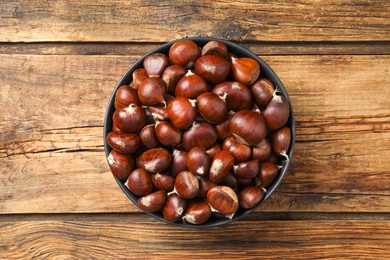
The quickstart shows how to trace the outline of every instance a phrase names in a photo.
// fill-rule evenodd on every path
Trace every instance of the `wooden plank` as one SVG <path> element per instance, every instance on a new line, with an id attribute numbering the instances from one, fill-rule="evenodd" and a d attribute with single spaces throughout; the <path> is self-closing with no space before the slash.
<path id="1" fill-rule="evenodd" d="M 110 175 L 103 151 L 102 128 L 105 109 L 109 97 L 117 81 L 124 72 L 139 56 L 0 55 L 0 108 L 1 112 L 0 129 L 0 190 L 0 212 L 4 214 L 80 212 L 140 212 L 122 193 Z M 390 212 L 389 182 L 390 176 L 387 159 L 390 155 L 390 100 L 386 97 L 390 95 L 389 56 L 343 56 L 333 55 L 301 56 L 271 56 L 263 57 L 277 72 L 287 88 L 293 104 L 297 122 L 297 142 L 295 152 L 289 172 L 278 191 L 259 211 L 270 212 Z M 61 208 L 55 202 L 61 201 Z"/>
<path id="2" fill-rule="evenodd" d="M 31 1 L 13 0 L 0 3 L 0 41 L 7 42 L 56 42 L 60 41 L 105 42 L 164 42 L 179 38 L 195 36 L 207 36 L 218 37 L 240 41 L 328 41 L 388 41 L 390 36 L 389 16 L 390 8 L 387 0 L 366 1 L 362 0 L 350 0 L 314 1 L 296 0 L 291 4 L 290 0 L 272 1 L 233 1 L 212 1 L 208 0 L 189 3 L 177 0 L 173 1 L 129 1 L 121 0 L 113 2 L 98 0 L 93 2 L 72 0 L 57 2 L 35 0 Z"/>
<path id="3" fill-rule="evenodd" d="M 123 217 L 99 220 L 83 220 L 75 219 L 66 221 L 56 220 L 8 221 L 0 221 L 0 251 L 4 259 L 59 258 L 72 258 L 79 259 L 84 257 L 114 259 L 130 258 L 135 259 L 171 259 L 177 257 L 188 259 L 221 259 L 257 259 L 261 258 L 274 259 L 387 259 L 390 245 L 390 221 L 348 220 L 317 221 L 313 220 L 297 221 L 240 221 L 227 225 L 222 228 L 192 229 L 174 227 L 136 215 L 129 215 Z"/>

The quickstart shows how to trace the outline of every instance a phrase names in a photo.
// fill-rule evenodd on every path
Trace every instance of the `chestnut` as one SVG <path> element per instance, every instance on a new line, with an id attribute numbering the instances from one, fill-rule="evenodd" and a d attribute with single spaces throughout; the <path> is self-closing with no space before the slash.
<path id="1" fill-rule="evenodd" d="M 137 106 L 141 106 L 141 103 L 138 97 L 138 94 L 136 89 L 127 85 L 121 85 L 116 92 L 115 97 L 114 105 L 115 109 L 120 109 L 128 107 L 130 104 L 134 104 Z"/>
<path id="2" fill-rule="evenodd" d="M 187 200 L 174 193 L 173 193 L 168 196 L 168 197 L 162 211 L 164 219 L 170 222 L 174 222 L 180 219 L 184 213 L 187 204 Z"/>
<path id="3" fill-rule="evenodd" d="M 171 122 L 167 121 L 157 121 L 155 125 L 155 130 L 157 138 L 163 145 L 172 147 L 177 145 L 181 142 L 181 138 L 182 134 L 180 130 L 174 126 Z"/>
<path id="4" fill-rule="evenodd" d="M 268 129 L 272 131 L 272 130 L 276 130 L 284 126 L 287 122 L 289 117 L 290 111 L 290 109 L 288 101 L 284 96 L 277 95 L 278 90 L 275 90 L 272 100 L 269 102 L 265 109 L 263 113 L 264 118 Z"/>
<path id="5" fill-rule="evenodd" d="M 140 147 L 141 143 L 141 141 L 138 135 L 133 133 L 120 133 L 112 131 L 107 135 L 106 140 L 107 142 L 110 147 L 119 152 L 125 154 L 132 154 Z"/>
<path id="6" fill-rule="evenodd" d="M 257 176 L 257 178 L 259 182 L 259 186 L 264 187 L 266 188 L 270 186 L 276 178 L 279 172 L 280 167 L 274 163 L 268 162 L 261 162 L 259 166 L 259 170 Z"/>
<path id="7" fill-rule="evenodd" d="M 145 69 L 144 68 L 140 68 L 133 71 L 135 72 L 132 73 L 133 83 L 134 84 L 132 84 L 135 89 L 138 89 L 141 84 L 145 79 L 149 77 L 147 74 Z"/>
<path id="8" fill-rule="evenodd" d="M 264 138 L 260 143 L 254 146 L 252 146 L 252 159 L 255 159 L 259 161 L 259 162 L 268 161 L 266 160 L 270 157 L 272 150 L 272 148 L 268 138 Z"/>
<path id="9" fill-rule="evenodd" d="M 140 155 L 138 161 L 139 166 L 149 173 L 157 173 L 162 172 L 167 169 L 170 164 L 171 160 L 171 155 L 166 149 L 162 148 L 154 148 L 147 150 Z"/>
<path id="10" fill-rule="evenodd" d="M 214 125 L 211 124 L 207 122 L 194 122 L 192 126 L 182 134 L 182 143 L 184 147 L 187 151 L 194 147 L 202 147 L 209 148 L 214 145 L 217 139 L 217 133 Z"/>
<path id="11" fill-rule="evenodd" d="M 165 191 L 161 190 L 160 190 L 148 194 L 138 199 L 138 203 L 139 207 L 145 211 L 150 212 L 156 212 L 163 209 L 163 207 L 166 201 L 167 195 Z"/>
<path id="12" fill-rule="evenodd" d="M 216 55 L 226 60 L 228 56 L 228 51 L 227 47 L 222 41 L 218 40 L 210 40 L 202 47 L 201 52 L 201 56 L 210 55 Z"/>
<path id="13" fill-rule="evenodd" d="M 169 192 L 173 190 L 174 186 L 175 178 L 167 174 L 161 173 L 151 174 L 150 178 L 153 185 L 155 187 L 160 190 L 163 190 Z"/>
<path id="14" fill-rule="evenodd" d="M 180 129 L 187 129 L 192 125 L 196 118 L 197 114 L 197 110 L 195 106 L 195 100 L 189 100 L 188 98 L 184 97 L 176 97 L 171 100 L 168 104 L 167 110 L 169 118 L 174 126 Z"/>
<path id="15" fill-rule="evenodd" d="M 291 132 L 289 127 L 286 126 L 274 132 L 271 138 L 271 143 L 274 153 L 279 156 L 284 156 L 287 160 L 289 159 L 287 153 L 290 146 L 291 140 Z"/>
<path id="16" fill-rule="evenodd" d="M 139 131 L 146 123 L 146 114 L 144 109 L 134 104 L 130 104 L 128 107 L 121 109 L 116 110 L 113 114 L 113 121 L 116 126 L 123 132 L 133 133 Z"/>
<path id="17" fill-rule="evenodd" d="M 251 146 L 256 145 L 261 142 L 266 135 L 267 131 L 265 121 L 263 117 L 260 113 L 260 111 L 246 110 L 242 110 L 235 113 L 232 117 L 229 122 L 229 127 L 232 134 L 236 137 L 238 141 L 244 144 Z M 255 129 L 257 131 L 252 131 Z"/>
<path id="18" fill-rule="evenodd" d="M 140 130 L 139 136 L 143 145 L 147 148 L 149 149 L 154 148 L 158 148 L 162 146 L 158 139 L 156 135 L 155 129 L 155 125 L 154 124 L 150 124 L 145 126 Z"/>
<path id="19" fill-rule="evenodd" d="M 187 68 L 192 68 L 195 61 L 200 55 L 201 54 L 199 46 L 193 41 L 191 40 L 184 40 L 176 42 L 170 47 L 168 56 L 171 63 L 172 64 L 180 65 L 181 66 Z"/>
<path id="20" fill-rule="evenodd" d="M 233 81 L 226 81 L 220 83 L 213 88 L 212 92 L 218 94 L 216 95 L 222 96 L 226 94 L 226 98 L 225 101 L 229 110 L 238 111 L 245 109 L 249 109 L 252 104 L 252 97 L 251 92 L 248 87 L 243 84 L 239 82 Z"/>
<path id="21" fill-rule="evenodd" d="M 233 189 L 233 190 L 237 188 L 239 183 L 238 184 L 238 180 L 230 170 L 227 175 L 225 177 L 220 184 L 221 185 L 227 186 Z"/>
<path id="22" fill-rule="evenodd" d="M 130 155 L 126 155 L 118 152 L 112 149 L 107 159 L 109 166 L 110 169 L 112 173 L 117 179 L 122 180 L 126 180 L 134 168 L 134 158 Z"/>
<path id="23" fill-rule="evenodd" d="M 219 56 L 215 55 L 205 55 L 200 57 L 195 61 L 194 66 L 194 72 L 203 78 L 208 82 L 212 84 L 217 84 L 223 81 L 227 78 L 230 69 L 229 64 L 225 59 Z"/>
<path id="24" fill-rule="evenodd" d="M 221 146 L 217 141 L 215 144 L 206 150 L 207 155 L 212 159 L 216 154 L 222 150 Z"/>
<path id="25" fill-rule="evenodd" d="M 208 91 L 208 85 L 205 79 L 189 70 L 188 71 L 178 82 L 175 89 L 175 96 L 178 97 L 186 97 L 190 99 L 194 99 L 199 95 L 204 92 Z"/>
<path id="26" fill-rule="evenodd" d="M 275 87 L 273 83 L 269 79 L 265 78 L 261 78 L 258 80 L 251 86 L 250 91 L 254 101 L 259 107 L 266 107 L 271 100 L 272 100 L 274 91 L 275 91 Z"/>
<path id="27" fill-rule="evenodd" d="M 205 92 L 201 94 L 196 98 L 197 106 L 199 112 L 206 120 L 207 121 L 213 124 L 219 124 L 225 121 L 227 116 L 228 109 L 226 104 L 223 98 L 212 92 Z"/>
<path id="28" fill-rule="evenodd" d="M 255 186 L 248 186 L 241 190 L 238 196 L 240 206 L 245 209 L 250 209 L 255 207 L 264 197 L 265 190 L 263 188 Z"/>
<path id="29" fill-rule="evenodd" d="M 175 94 L 175 92 L 176 86 L 179 80 L 187 73 L 187 69 L 179 65 L 170 65 L 172 66 L 168 66 L 164 71 L 161 77 L 165 82 L 167 87 L 167 92 L 173 95 Z"/>
<path id="30" fill-rule="evenodd" d="M 150 78 L 146 78 L 140 85 L 138 89 L 138 95 L 140 100 L 144 105 L 151 106 L 156 105 L 161 103 L 165 105 L 166 105 L 166 100 L 165 102 L 164 96 L 166 92 L 166 85 L 164 81 L 159 77 L 152 77 Z"/>
<path id="31" fill-rule="evenodd" d="M 199 189 L 199 182 L 197 178 L 191 172 L 187 171 L 182 171 L 176 176 L 174 188 L 174 192 L 176 193 L 183 198 L 188 199 L 192 199 L 196 197 L 198 193 Z"/>
<path id="32" fill-rule="evenodd" d="M 226 176 L 233 166 L 234 164 L 234 159 L 232 155 L 229 152 L 225 151 L 221 151 L 215 155 L 211 163 L 210 171 L 209 175 L 209 179 L 216 184 L 220 183 Z"/>
<path id="33" fill-rule="evenodd" d="M 200 224 L 204 223 L 205 222 L 210 218 L 212 214 L 211 209 L 207 201 L 192 201 L 188 206 L 183 217 L 182 218 L 183 223 Z"/>
<path id="34" fill-rule="evenodd" d="M 232 135 L 229 126 L 229 122 L 231 118 L 234 114 L 235 112 L 231 110 L 227 114 L 225 121 L 219 124 L 215 125 L 217 132 L 217 136 L 219 140 L 223 141 Z"/>
<path id="35" fill-rule="evenodd" d="M 144 196 L 148 194 L 152 191 L 153 187 L 152 182 L 150 176 L 147 172 L 140 168 L 137 168 L 131 172 L 124 185 L 133 193 L 138 196 Z"/>
<path id="36" fill-rule="evenodd" d="M 251 58 L 247 57 L 243 57 L 239 58 L 231 57 L 232 63 L 232 73 L 235 80 L 247 86 L 249 86 L 253 84 L 258 78 L 260 74 L 260 67 L 259 63 L 255 60 Z"/>
<path id="37" fill-rule="evenodd" d="M 161 53 L 152 53 L 145 57 L 144 61 L 143 62 L 143 67 L 149 77 L 160 77 L 163 72 L 169 65 L 169 59 L 165 54 Z"/>
<path id="38" fill-rule="evenodd" d="M 222 150 L 229 152 L 234 158 L 234 159 L 236 163 L 246 161 L 250 159 L 252 153 L 251 148 L 251 147 L 245 144 L 238 142 L 236 138 L 232 136 L 227 138 L 223 141 L 222 148 Z"/>
<path id="39" fill-rule="evenodd" d="M 259 164 L 258 160 L 252 160 L 244 162 L 237 163 L 239 164 L 233 166 L 233 170 L 238 179 L 251 179 L 257 176 L 257 175 L 259 171 Z"/>
<path id="40" fill-rule="evenodd" d="M 239 201 L 237 196 L 233 189 L 227 186 L 223 186 L 219 185 L 211 188 L 209 190 L 207 194 L 207 201 L 209 204 L 211 208 L 211 210 L 226 215 L 236 213 L 239 208 Z"/>
<path id="41" fill-rule="evenodd" d="M 208 155 L 205 148 L 203 147 L 193 147 L 188 153 L 186 159 L 186 163 L 187 167 L 192 174 L 203 176 L 208 175 L 210 169 L 211 159 Z"/>
<path id="42" fill-rule="evenodd" d="M 187 171 L 188 169 L 186 163 L 186 158 L 188 153 L 187 151 L 183 151 L 178 149 L 174 149 L 171 156 L 171 162 L 168 169 L 169 173 L 174 177 L 175 177 L 182 171 Z"/>

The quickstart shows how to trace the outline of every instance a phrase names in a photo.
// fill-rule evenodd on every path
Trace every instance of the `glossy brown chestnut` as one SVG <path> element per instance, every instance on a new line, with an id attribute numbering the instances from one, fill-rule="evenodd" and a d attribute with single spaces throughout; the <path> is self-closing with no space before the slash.
<path id="1" fill-rule="evenodd" d="M 173 190 L 174 188 L 174 186 L 175 178 L 167 174 L 163 173 L 162 173 L 151 174 L 150 178 L 153 185 L 155 187 L 160 190 L 163 190 L 169 192 Z"/>
<path id="2" fill-rule="evenodd" d="M 252 159 L 255 159 L 259 161 L 259 162 L 268 161 L 266 160 L 270 157 L 272 150 L 272 148 L 268 138 L 264 138 L 260 143 L 252 147 Z"/>
<path id="3" fill-rule="evenodd" d="M 165 97 L 164 96 L 166 92 L 166 85 L 164 81 L 159 77 L 152 77 L 144 80 L 140 85 L 138 89 L 138 95 L 140 100 L 144 105 L 151 106 L 159 104 L 163 103 L 162 104 L 166 105 Z"/>
<path id="4" fill-rule="evenodd" d="M 192 201 L 188 206 L 183 217 L 182 218 L 183 223 L 200 224 L 204 223 L 205 222 L 210 218 L 212 214 L 211 209 L 207 201 L 201 200 L 203 201 Z"/>
<path id="5" fill-rule="evenodd" d="M 153 192 L 146 195 L 138 199 L 138 203 L 139 207 L 145 211 L 150 212 L 156 212 L 162 210 L 164 205 L 166 201 L 167 195 L 165 191 L 161 190 L 158 191 L 154 192 Z"/>
<path id="6" fill-rule="evenodd" d="M 140 155 L 138 159 L 138 162 L 139 166 L 149 173 L 158 173 L 162 172 L 167 169 L 171 162 L 171 155 L 166 149 L 160 148 L 154 148 L 147 150 Z"/>
<path id="7" fill-rule="evenodd" d="M 229 110 L 237 111 L 245 109 L 250 109 L 252 102 L 252 96 L 250 91 L 247 86 L 239 82 L 233 81 L 225 81 L 220 83 L 213 88 L 212 92 L 218 94 L 216 95 L 222 96 L 226 95 L 225 101 Z"/>
<path id="8" fill-rule="evenodd" d="M 165 54 L 161 53 L 153 53 L 144 58 L 143 67 L 149 77 L 160 77 L 165 69 L 169 66 L 169 59 Z"/>
<path id="9" fill-rule="evenodd" d="M 232 73 L 235 80 L 247 86 L 249 86 L 253 84 L 258 78 L 260 74 L 260 67 L 259 63 L 255 60 L 251 58 L 247 57 L 243 57 L 239 58 L 232 57 Z"/>
<path id="10" fill-rule="evenodd" d="M 135 72 L 132 73 L 132 77 L 133 79 L 132 84 L 135 89 L 138 89 L 141 84 L 145 79 L 149 77 L 147 74 L 145 69 L 144 68 L 140 68 L 133 71 Z"/>
<path id="11" fill-rule="evenodd" d="M 277 156 L 284 156 L 288 161 L 288 157 L 287 153 L 289 149 L 291 141 L 291 133 L 290 128 L 286 126 L 278 130 L 274 133 L 273 134 L 271 138 L 271 143 L 273 150 Z"/>
<path id="12" fill-rule="evenodd" d="M 168 197 L 162 211 L 164 219 L 170 222 L 174 222 L 180 219 L 184 213 L 186 208 L 187 202 L 187 200 L 174 193 L 173 193 L 168 196 Z"/>
<path id="13" fill-rule="evenodd" d="M 229 127 L 232 134 L 236 137 L 239 142 L 252 146 L 256 145 L 262 141 L 266 135 L 267 130 L 264 118 L 260 113 L 260 111 L 246 110 L 242 110 L 235 113 L 229 122 Z"/>
<path id="14" fill-rule="evenodd" d="M 187 171 L 188 169 L 186 165 L 186 158 L 188 153 L 187 151 L 183 151 L 178 149 L 174 149 L 172 153 L 171 159 L 171 163 L 168 169 L 168 172 L 174 177 L 175 177 L 182 171 Z"/>
<path id="15" fill-rule="evenodd" d="M 173 95 L 175 94 L 175 92 L 176 86 L 179 80 L 187 73 L 187 69 L 179 65 L 170 65 L 172 66 L 168 66 L 164 71 L 161 77 L 165 82 L 167 87 L 167 92 Z"/>
<path id="16" fill-rule="evenodd" d="M 233 189 L 227 186 L 223 186 L 219 185 L 214 187 L 210 188 L 207 194 L 207 201 L 211 207 L 211 210 L 223 214 L 227 215 L 235 213 L 239 208 L 239 201 L 237 196 Z"/>
<path id="17" fill-rule="evenodd" d="M 158 148 L 162 146 L 158 139 L 157 138 L 155 130 L 155 126 L 154 124 L 150 124 L 145 126 L 141 129 L 139 136 L 143 145 L 147 148 L 149 149 L 154 148 Z"/>
<path id="18" fill-rule="evenodd" d="M 229 64 L 225 59 L 219 56 L 215 55 L 205 55 L 200 57 L 195 61 L 194 66 L 194 72 L 203 78 L 208 82 L 212 84 L 217 84 L 223 81 L 227 78 L 230 69 Z"/>
<path id="19" fill-rule="evenodd" d="M 115 177 L 120 180 L 126 180 L 130 174 L 134 169 L 134 158 L 130 155 L 126 155 L 118 152 L 114 150 L 112 150 L 107 158 L 110 170 Z"/>
<path id="20" fill-rule="evenodd" d="M 115 110 L 113 114 L 113 121 L 116 126 L 123 132 L 133 133 L 139 131 L 146 123 L 146 114 L 144 109 L 133 104 L 130 104 L 127 108 Z"/>
<path id="21" fill-rule="evenodd" d="M 167 112 L 167 107 L 165 104 L 161 103 L 153 106 L 148 106 L 145 108 L 145 112 L 149 112 L 152 117 L 153 117 L 154 121 L 158 121 L 157 120 L 161 121 L 165 120 L 169 120 L 168 111 Z"/>
<path id="22" fill-rule="evenodd" d="M 176 97 L 171 100 L 168 104 L 167 111 L 168 111 L 168 115 L 170 120 L 174 126 L 180 129 L 187 129 L 192 125 L 195 120 L 197 115 L 197 111 L 195 103 L 195 100 L 189 100 L 188 98 L 184 97 Z"/>
<path id="23" fill-rule="evenodd" d="M 209 159 L 213 159 L 213 158 L 216 154 L 222 150 L 222 149 L 221 145 L 217 142 L 215 144 L 206 150 L 207 155 L 211 158 Z"/>
<path id="24" fill-rule="evenodd" d="M 263 113 L 263 115 L 267 125 L 268 130 L 275 130 L 280 128 L 284 126 L 287 122 L 289 117 L 290 111 L 290 109 L 288 101 L 284 96 L 277 95 L 275 90 L 272 100 L 268 103 L 268 104 Z"/>
<path id="25" fill-rule="evenodd" d="M 238 142 L 236 138 L 232 136 L 227 138 L 223 141 L 222 148 L 222 150 L 229 152 L 234 158 L 234 159 L 236 163 L 246 161 L 250 159 L 252 153 L 251 148 L 251 147 L 245 144 Z"/>
<path id="26" fill-rule="evenodd" d="M 141 106 L 141 103 L 138 97 L 138 94 L 136 89 L 127 85 L 121 85 L 123 86 L 119 87 L 116 93 L 115 98 L 114 105 L 115 109 L 120 109 L 128 107 L 131 103 L 137 106 Z"/>
<path id="27" fill-rule="evenodd" d="M 276 178 L 278 174 L 280 169 L 279 166 L 274 163 L 268 162 L 262 162 L 264 163 L 260 163 L 259 171 L 257 177 L 257 178 L 260 183 L 259 182 L 259 186 L 264 187 L 266 188 L 270 186 Z"/>
<path id="28" fill-rule="evenodd" d="M 193 147 L 188 153 L 186 159 L 186 164 L 189 171 L 195 175 L 206 176 L 208 175 L 210 169 L 211 159 L 208 155 L 205 148 L 203 147 Z"/>
<path id="29" fill-rule="evenodd" d="M 196 197 L 198 193 L 199 189 L 199 182 L 195 175 L 188 171 L 182 171 L 177 175 L 175 179 L 174 192 L 176 193 L 183 198 L 188 199 L 192 199 Z"/>
<path id="30" fill-rule="evenodd" d="M 207 122 L 194 122 L 194 124 L 187 130 L 183 133 L 182 138 L 182 143 L 184 147 L 187 151 L 194 147 L 203 147 L 207 149 L 214 145 L 217 139 L 217 133 L 214 125 L 211 124 Z"/>
<path id="31" fill-rule="evenodd" d="M 259 171 L 259 164 L 258 160 L 251 160 L 249 161 L 241 162 L 233 166 L 233 170 L 238 179 L 252 179 L 257 176 L 257 175 Z"/>
<path id="32" fill-rule="evenodd" d="M 133 170 L 127 179 L 126 183 L 125 181 L 125 186 L 133 193 L 138 196 L 144 196 L 148 194 L 152 191 L 153 187 L 152 182 L 150 176 L 147 172 L 140 168 L 136 168 L 138 169 Z"/>
<path id="33" fill-rule="evenodd" d="M 269 79 L 265 78 L 261 78 L 258 80 L 251 86 L 250 91 L 254 101 L 259 107 L 266 107 L 271 100 L 272 100 L 274 91 L 275 91 L 275 87 L 273 83 Z"/>
<path id="34" fill-rule="evenodd" d="M 192 68 L 195 61 L 200 55 L 201 54 L 199 46 L 194 42 L 191 40 L 183 40 L 181 41 L 176 42 L 170 47 L 169 52 L 169 59 L 172 65 L 173 64 L 179 65 L 186 68 Z"/>
<path id="35" fill-rule="evenodd" d="M 129 133 L 119 133 L 112 131 L 107 135 L 106 140 L 109 146 L 113 148 L 115 150 L 121 153 L 128 154 L 132 154 L 140 147 L 141 143 L 141 141 L 138 135 L 139 134 Z"/>
<path id="36" fill-rule="evenodd" d="M 213 124 L 219 124 L 225 121 L 227 117 L 228 108 L 223 98 L 212 92 L 204 92 L 198 96 L 196 100 L 197 106 L 199 112 L 206 120 L 207 121 Z"/>
<path id="37" fill-rule="evenodd" d="M 204 92 L 208 91 L 208 85 L 205 79 L 194 73 L 190 70 L 188 70 L 188 71 L 178 82 L 175 89 L 175 96 L 178 97 L 186 97 L 190 99 L 196 99 L 197 96 Z"/>
<path id="38" fill-rule="evenodd" d="M 220 183 L 225 178 L 228 173 L 232 168 L 234 164 L 234 158 L 229 152 L 225 151 L 221 151 L 215 155 L 211 163 L 210 171 L 209 175 L 209 179 L 216 184 Z"/>
<path id="39" fill-rule="evenodd" d="M 180 130 L 174 126 L 173 125 L 170 121 L 157 121 L 156 124 L 155 129 L 157 138 L 163 145 L 172 147 L 177 145 L 181 142 L 181 138 L 182 134 Z"/>
<path id="40" fill-rule="evenodd" d="M 240 206 L 245 209 L 250 209 L 255 207 L 264 197 L 264 189 L 260 187 L 254 186 L 247 186 L 240 192 L 238 197 Z"/>
<path id="41" fill-rule="evenodd" d="M 202 47 L 201 52 L 201 56 L 208 55 L 215 55 L 219 56 L 224 59 L 227 59 L 228 54 L 228 50 L 227 47 L 222 41 L 218 40 L 210 40 Z"/>

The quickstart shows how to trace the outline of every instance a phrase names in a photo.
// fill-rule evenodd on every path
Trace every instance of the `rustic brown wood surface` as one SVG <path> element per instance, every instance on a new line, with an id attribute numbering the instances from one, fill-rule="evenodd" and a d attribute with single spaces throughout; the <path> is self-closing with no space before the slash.
<path id="1" fill-rule="evenodd" d="M 277 1 L 80 1 L 68 0 L 62 1 L 14 0 L 0 2 L 0 259 L 119 259 L 128 258 L 151 259 L 194 258 L 281 259 L 390 259 L 390 81 L 390 4 L 387 0 Z M 257 54 L 273 68 L 286 87 L 294 108 L 297 130 L 295 153 L 287 175 L 278 190 L 263 206 L 247 217 L 224 227 L 198 230 L 174 227 L 160 222 L 145 214 L 132 204 L 119 188 L 109 170 L 104 153 L 103 136 L 104 115 L 108 100 L 119 78 L 141 56 L 164 42 L 189 36 L 211 36 L 235 41 Z"/>

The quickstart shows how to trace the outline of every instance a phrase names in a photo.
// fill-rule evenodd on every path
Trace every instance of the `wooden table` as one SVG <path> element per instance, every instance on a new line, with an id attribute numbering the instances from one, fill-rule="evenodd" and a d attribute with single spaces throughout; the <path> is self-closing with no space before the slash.
<path id="1" fill-rule="evenodd" d="M 91 259 L 154 258 L 159 259 L 186 258 L 285 259 L 390 259 L 390 4 L 389 0 L 245 1 L 108 1 L 102 0 L 86 1 L 74 0 L 52 1 L 30 0 L 12 0 L 0 2 L 0 259 Z M 119 78 L 142 55 L 163 43 L 176 39 L 191 36 L 211 36 L 236 41 L 257 54 L 276 71 L 289 93 L 295 112 L 297 131 L 295 153 L 288 174 L 275 194 L 260 208 L 244 219 L 219 228 L 191 229 L 170 226 L 144 214 L 134 206 L 118 187 L 108 168 L 103 145 L 103 120 L 108 100 Z"/>

